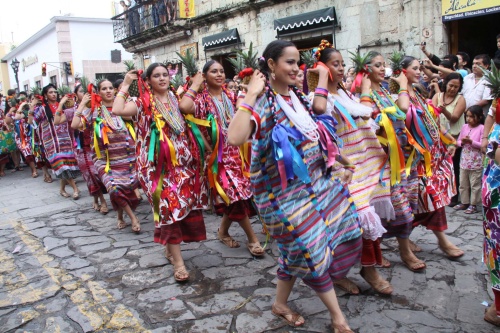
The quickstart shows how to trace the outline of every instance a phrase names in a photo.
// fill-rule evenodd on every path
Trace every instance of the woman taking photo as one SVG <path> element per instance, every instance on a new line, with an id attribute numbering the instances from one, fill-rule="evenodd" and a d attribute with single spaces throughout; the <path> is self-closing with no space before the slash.
<path id="1" fill-rule="evenodd" d="M 70 135 L 70 129 L 67 122 L 54 124 L 54 116 L 60 116 L 63 111 L 63 106 L 69 97 L 64 96 L 59 103 L 56 89 L 54 85 L 50 84 L 42 88 L 42 105 L 38 106 L 31 105 L 31 110 L 29 118 L 30 123 L 36 122 L 38 135 L 42 148 L 49 163 L 56 177 L 60 179 L 60 194 L 64 197 L 69 197 L 69 195 L 65 190 L 65 185 L 69 184 L 73 189 L 72 199 L 79 199 L 79 192 L 74 179 L 80 175 L 74 151 L 73 142 Z"/>
<path id="2" fill-rule="evenodd" d="M 413 198 L 414 212 L 415 219 L 413 223 L 413 227 L 420 225 L 424 226 L 435 234 L 438 240 L 438 247 L 451 259 L 456 259 L 465 253 L 449 241 L 444 232 L 447 228 L 447 221 L 445 207 L 456 193 L 452 158 L 456 145 L 454 138 L 442 132 L 437 111 L 411 86 L 418 83 L 420 78 L 420 68 L 418 60 L 410 56 L 406 56 L 402 62 L 402 66 L 409 83 L 408 90 L 410 101 L 406 120 L 407 128 L 417 143 L 424 151 L 423 155 L 418 148 L 414 150 L 412 169 L 409 177 L 410 191 L 417 191 L 417 196 Z"/>
<path id="3" fill-rule="evenodd" d="M 235 112 L 236 96 L 224 88 L 225 74 L 222 65 L 212 59 L 203 66 L 203 77 L 200 72 L 193 77 L 193 84 L 183 97 L 179 105 L 180 109 L 183 113 L 205 121 L 210 120 L 210 133 L 205 127 L 201 127 L 200 150 L 206 151 L 208 181 L 212 191 L 215 209 L 217 214 L 223 216 L 218 232 L 217 238 L 228 247 L 233 248 L 239 247 L 241 245 L 229 235 L 229 229 L 233 221 L 237 221 L 246 234 L 248 240 L 247 247 L 250 253 L 255 256 L 264 256 L 264 251 L 252 228 L 249 218 L 255 214 L 251 200 L 252 194 L 249 181 L 243 172 L 248 172 L 243 166 L 239 148 L 227 144 L 227 133 L 228 125 Z M 204 80 L 207 82 L 201 94 L 197 92 Z M 216 132 L 216 136 L 208 134 Z"/>
<path id="4" fill-rule="evenodd" d="M 127 128 L 122 118 L 111 112 L 114 100 L 114 89 L 111 81 L 104 79 L 97 84 L 97 90 L 98 96 L 86 94 L 82 99 L 72 123 L 73 128 L 82 131 L 88 128 L 95 133 L 92 145 L 93 161 L 96 170 L 101 181 L 105 186 L 108 193 L 114 210 L 117 211 L 118 229 L 122 229 L 127 226 L 123 215 L 124 211 L 130 217 L 133 232 L 139 233 L 141 229 L 139 220 L 133 212 L 140 202 L 134 191 L 138 185 L 135 166 L 135 145 L 132 135 Z M 91 108 L 86 108 L 86 104 L 92 99 Z"/>
<path id="5" fill-rule="evenodd" d="M 443 86 L 444 92 L 435 94 L 432 100 L 433 105 L 438 107 L 441 111 L 439 118 L 442 128 L 456 140 L 458 137 L 462 128 L 465 123 L 465 118 L 464 114 L 466 109 L 466 105 L 465 98 L 460 94 L 463 84 L 463 77 L 458 73 L 451 73 L 446 76 L 443 82 Z M 456 184 L 456 188 L 459 188 L 460 184 L 460 160 L 462 148 L 461 147 L 457 147 L 453 156 L 453 165 Z M 458 194 L 451 198 L 450 208 L 456 205 L 459 203 Z"/>
<path id="6" fill-rule="evenodd" d="M 201 161 L 194 137 L 178 107 L 178 100 L 174 87 L 170 85 L 170 78 L 167 67 L 160 63 L 154 63 L 147 68 L 146 75 L 147 88 L 141 78 L 138 83 L 147 89 L 145 93 L 137 102 L 127 101 L 128 90 L 131 83 L 138 78 L 137 71 L 128 72 L 112 107 L 116 114 L 123 116 L 137 116 L 137 167 L 140 183 L 153 209 L 155 224 L 154 241 L 165 246 L 165 255 L 174 267 L 174 279 L 179 282 L 190 279 L 181 254 L 180 242 L 197 242 L 206 240 L 206 231 L 202 211 L 208 207 L 208 197 L 205 177 L 201 171 Z"/>
<path id="7" fill-rule="evenodd" d="M 397 105 L 392 99 L 388 91 L 384 89 L 381 85 L 385 77 L 384 59 L 379 53 L 371 52 L 368 77 L 371 83 L 371 94 L 361 94 L 361 103 L 372 108 L 377 124 L 381 127 L 377 131 L 380 141 L 387 153 L 390 170 L 391 201 L 395 212 L 395 219 L 382 219 L 382 225 L 387 231 L 382 238 L 388 238 L 397 237 L 401 259 L 405 266 L 414 271 L 421 271 L 426 267 L 425 263 L 416 257 L 412 251 L 409 236 L 412 229 L 413 215 L 409 199 L 412 194 L 407 188 L 407 177 L 405 167 L 405 155 L 409 151 L 408 138 L 405 129 L 405 113 L 408 108 L 409 102 L 407 91 L 407 78 L 403 75 L 393 79 L 401 86 Z M 382 267 L 389 267 L 390 263 L 384 259 Z"/>
<path id="8" fill-rule="evenodd" d="M 329 171 L 338 156 L 338 149 L 334 142 L 335 134 L 325 128 L 333 129 L 334 119 L 326 115 L 312 119 L 310 105 L 306 97 L 293 87 L 298 70 L 299 52 L 292 42 L 277 40 L 267 46 L 260 61 L 260 67 L 269 77 L 269 84 L 263 96 L 258 98 L 266 83 L 264 74 L 258 71 L 254 73 L 243 101 L 229 127 L 228 138 L 230 144 L 238 146 L 252 139 L 251 180 L 256 205 L 261 217 L 272 237 L 278 241 L 280 251 L 276 300 L 272 307 L 272 313 L 284 319 L 292 326 L 304 325 L 304 318 L 290 309 L 286 304 L 296 278 L 300 278 L 315 291 L 330 312 L 334 332 L 351 332 L 338 304 L 332 281 L 344 278 L 349 268 L 359 261 L 361 246 L 361 233 L 354 205 L 350 202 L 348 191 L 338 180 L 333 178 Z M 320 75 L 315 99 L 326 98 L 323 90 L 327 87 L 328 71 L 321 66 L 314 70 Z M 355 167 L 344 159 L 338 159 L 345 166 L 345 181 L 349 181 Z M 330 142 L 326 151 L 322 147 L 324 142 Z"/>
<path id="9" fill-rule="evenodd" d="M 320 64 L 324 64 L 329 69 L 328 94 L 326 99 L 313 99 L 313 109 L 318 113 L 325 113 L 331 115 L 337 121 L 336 132 L 343 141 L 342 154 L 346 156 L 356 168 L 348 187 L 356 207 L 363 230 L 363 247 L 361 259 L 362 269 L 360 273 L 365 280 L 379 293 L 383 295 L 390 295 L 393 290 L 390 284 L 377 273 L 376 265 L 382 265 L 382 252 L 380 246 L 380 239 L 386 231 L 382 226 L 381 219 L 392 220 L 396 217 L 390 198 L 390 189 L 389 184 L 390 170 L 386 160 L 386 155 L 371 125 L 371 120 L 372 109 L 354 100 L 341 86 L 344 73 L 344 64 L 342 56 L 326 39 L 319 46 L 315 55 Z M 336 285 L 352 294 L 359 294 L 359 289 L 352 281 L 347 278 L 340 281 L 334 281 Z M 370 80 L 365 76 L 362 83 L 362 94 L 370 94 Z"/>
<path id="10" fill-rule="evenodd" d="M 78 131 L 75 134 L 76 146 L 75 153 L 79 168 L 87 185 L 89 193 L 94 198 L 93 209 L 104 215 L 109 212 L 106 201 L 103 194 L 106 190 L 104 186 L 99 178 L 92 159 L 92 152 L 91 148 L 92 136 L 92 130 L 90 127 L 86 127 L 83 131 Z M 77 111 L 73 112 L 73 117 L 67 110 L 59 117 L 56 116 L 56 121 L 65 122 L 71 122 L 71 127 L 74 128 L 74 124 L 78 123 L 81 116 L 81 111 L 79 111 L 79 107 L 82 103 L 85 94 L 82 85 L 77 85 L 74 90 L 76 101 L 75 108 Z M 90 98 L 87 95 L 87 100 Z M 99 198 L 101 203 L 99 205 Z"/>

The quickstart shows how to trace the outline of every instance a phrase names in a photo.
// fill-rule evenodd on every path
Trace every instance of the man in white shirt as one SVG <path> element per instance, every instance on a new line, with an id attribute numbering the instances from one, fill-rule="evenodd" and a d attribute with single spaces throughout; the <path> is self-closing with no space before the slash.
<path id="1" fill-rule="evenodd" d="M 483 78 L 483 73 L 482 69 L 488 69 L 491 61 L 489 56 L 485 54 L 481 54 L 476 56 L 473 61 L 472 69 L 472 73 L 467 75 L 464 79 L 464 85 L 463 83 L 462 93 L 466 101 L 466 109 L 473 105 L 480 105 L 483 109 L 484 116 L 487 114 L 492 98 L 490 89 L 486 86 L 486 82 Z"/>

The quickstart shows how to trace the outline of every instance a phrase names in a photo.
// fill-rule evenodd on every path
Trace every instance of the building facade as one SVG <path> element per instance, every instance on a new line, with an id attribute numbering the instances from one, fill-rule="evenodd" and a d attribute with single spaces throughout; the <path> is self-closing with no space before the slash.
<path id="1" fill-rule="evenodd" d="M 58 86 L 65 85 L 72 87 L 79 77 L 85 76 L 92 81 L 100 77 L 115 76 L 125 71 L 124 60 L 132 60 L 132 54 L 125 51 L 119 43 L 115 43 L 113 37 L 113 22 L 109 19 L 84 18 L 64 16 L 52 18 L 50 23 L 16 48 L 1 58 L 2 65 L 8 64 L 9 78 L 9 84 L 11 88 L 17 88 L 21 91 L 28 91 L 35 86 L 42 87 L 52 82 Z M 10 65 L 15 58 L 19 63 L 18 76 L 19 88 L 16 83 L 14 72 Z M 72 74 L 66 74 L 64 68 L 64 62 L 71 63 L 72 67 Z M 42 76 L 42 64 L 46 65 L 46 75 Z"/>
<path id="2" fill-rule="evenodd" d="M 446 7 L 453 3 L 452 12 L 464 11 L 469 0 L 440 0 L 294 0 L 290 1 L 276 0 L 194 0 L 195 16 L 191 18 L 171 20 L 164 24 L 155 17 L 155 4 L 151 2 L 144 2 L 113 18 L 115 40 L 123 45 L 126 50 L 137 55 L 137 65 L 144 68 L 151 62 L 177 61 L 176 52 L 190 48 L 197 54 L 200 65 L 212 58 L 221 61 L 229 75 L 233 74 L 225 58 L 231 56 L 233 49 L 247 49 L 251 41 L 260 55 L 266 45 L 277 38 L 291 40 L 301 49 L 308 49 L 318 45 L 321 39 L 329 39 L 341 52 L 349 66 L 348 51 L 365 51 L 374 50 L 386 55 L 397 49 L 419 58 L 423 56 L 419 48 L 420 43 L 425 41 L 428 50 L 439 55 L 455 52 L 460 48 L 473 54 L 478 50 L 465 47 L 478 39 L 465 41 L 463 37 L 471 38 L 462 31 L 460 34 L 458 27 L 470 24 L 469 20 L 444 22 Z M 491 9 L 489 19 L 498 20 L 499 12 Z M 495 46 L 496 40 L 491 40 L 491 47 Z M 484 40 L 491 37 L 480 36 Z"/>

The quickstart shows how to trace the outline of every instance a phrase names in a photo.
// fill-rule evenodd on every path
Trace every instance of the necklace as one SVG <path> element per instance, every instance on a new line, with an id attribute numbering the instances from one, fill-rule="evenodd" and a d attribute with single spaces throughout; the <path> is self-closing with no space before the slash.
<path id="1" fill-rule="evenodd" d="M 160 113 L 164 119 L 174 132 L 178 135 L 185 131 L 184 122 L 183 118 L 179 110 L 177 101 L 169 93 L 167 99 L 166 103 L 161 102 L 156 96 L 154 99 L 153 104 L 153 109 Z"/>
<path id="2" fill-rule="evenodd" d="M 402 111 L 398 107 L 391 97 L 382 86 L 380 91 L 371 91 L 371 95 L 377 106 L 380 112 L 389 107 L 393 106 L 397 109 L 395 114 L 388 113 L 388 116 L 394 120 L 406 120 L 406 114 Z M 383 99 L 385 96 L 386 100 Z"/>
<path id="3" fill-rule="evenodd" d="M 421 116 L 422 114 L 422 119 L 426 127 L 434 142 L 438 142 L 440 138 L 439 127 L 434 120 L 426 104 L 421 97 L 417 91 L 415 91 L 415 96 L 410 96 L 410 100 L 418 110 L 419 106 L 422 111 Z"/>
<path id="4" fill-rule="evenodd" d="M 290 91 L 290 97 L 293 107 L 293 108 L 288 104 L 280 94 L 276 94 L 276 100 L 283 111 L 294 126 L 308 139 L 312 141 L 318 141 L 319 139 L 318 127 L 312 118 L 310 114 L 306 110 L 293 91 Z"/>
<path id="5" fill-rule="evenodd" d="M 227 131 L 229 124 L 231 120 L 234 115 L 234 108 L 232 103 L 228 96 L 223 91 L 222 96 L 222 101 L 218 100 L 219 99 L 210 95 L 216 110 L 217 115 L 220 120 L 223 130 Z"/>
<path id="6" fill-rule="evenodd" d="M 452 97 L 450 102 L 448 104 L 446 101 L 446 93 L 443 93 L 443 106 L 447 106 L 451 104 L 455 99 L 455 97 Z"/>
<path id="7" fill-rule="evenodd" d="M 124 125 L 122 118 L 117 116 L 113 117 L 103 103 L 99 108 L 101 114 L 104 120 L 109 127 L 110 128 L 114 131 L 120 130 L 123 129 Z"/>

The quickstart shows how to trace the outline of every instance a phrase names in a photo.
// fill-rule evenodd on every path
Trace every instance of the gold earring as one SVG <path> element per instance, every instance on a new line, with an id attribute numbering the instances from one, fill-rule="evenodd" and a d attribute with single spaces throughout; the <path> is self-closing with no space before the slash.
<path id="1" fill-rule="evenodd" d="M 271 78 L 274 80 L 276 80 L 276 76 L 274 72 L 274 70 L 271 74 Z"/>

